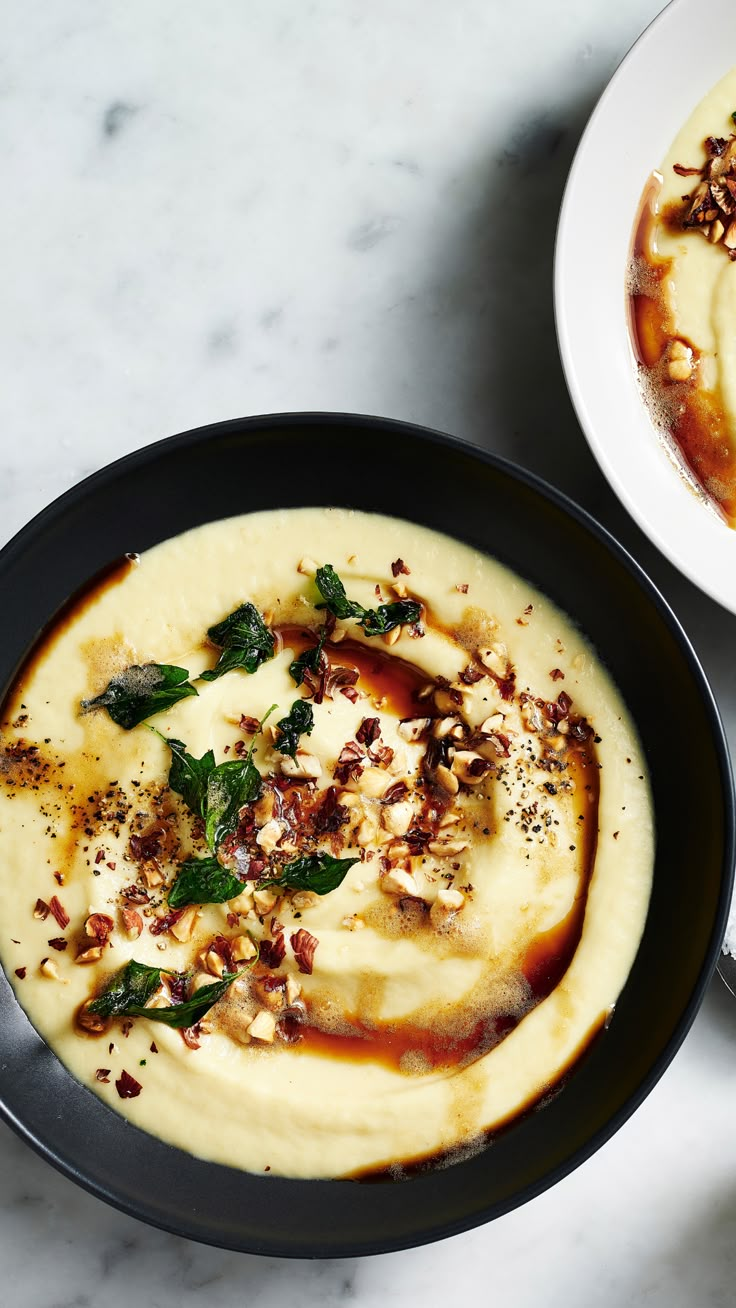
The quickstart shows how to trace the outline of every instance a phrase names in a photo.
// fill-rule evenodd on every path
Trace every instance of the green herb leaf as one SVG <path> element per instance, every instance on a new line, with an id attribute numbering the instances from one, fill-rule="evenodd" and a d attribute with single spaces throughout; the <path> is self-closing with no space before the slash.
<path id="1" fill-rule="evenodd" d="M 362 606 L 353 601 L 348 600 L 344 586 L 334 568 L 330 563 L 318 568 L 315 578 L 316 584 L 325 602 L 321 607 L 326 607 L 338 619 L 348 619 L 352 617 L 358 617 L 365 611 Z"/>
<path id="2" fill-rule="evenodd" d="M 168 894 L 169 908 L 176 909 L 192 904 L 223 903 L 238 896 L 245 888 L 244 883 L 235 875 L 221 866 L 215 857 L 188 860 L 181 864 L 175 881 Z"/>
<path id="3" fill-rule="evenodd" d="M 207 787 L 209 779 L 216 766 L 214 752 L 210 749 L 199 759 L 189 754 L 184 743 L 176 739 L 161 736 L 171 751 L 172 756 L 168 779 L 169 787 L 181 796 L 188 808 L 197 815 L 204 818 L 206 813 Z"/>
<path id="4" fill-rule="evenodd" d="M 253 674 L 261 664 L 273 657 L 275 644 L 273 635 L 265 625 L 260 614 L 253 604 L 249 602 L 242 605 L 219 623 L 208 629 L 207 636 L 212 643 L 221 648 L 222 652 L 214 669 L 201 673 L 201 679 L 209 682 L 234 669 L 242 669 Z"/>
<path id="5" fill-rule="evenodd" d="M 732 119 L 735 124 L 736 124 L 736 111 L 733 111 L 731 114 Z"/>
<path id="6" fill-rule="evenodd" d="M 189 674 L 187 670 L 173 665 L 149 663 L 142 665 L 133 665 L 111 679 L 105 690 L 93 699 L 82 701 L 81 708 L 85 712 L 104 707 L 115 723 L 128 731 L 153 715 L 171 707 L 184 698 L 198 695 L 197 689 L 187 680 Z"/>
<path id="7" fill-rule="evenodd" d="M 223 995 L 232 982 L 242 972 L 225 972 L 219 981 L 198 989 L 191 998 L 183 1003 L 163 1008 L 149 1008 L 145 1006 L 159 987 L 163 971 L 168 975 L 182 975 L 159 968 L 150 966 L 131 960 L 119 972 L 115 973 L 99 997 L 89 1005 L 89 1010 L 104 1017 L 141 1017 L 160 1022 L 175 1028 L 185 1028 L 195 1025 Z"/>
<path id="8" fill-rule="evenodd" d="M 237 826 L 240 809 L 257 798 L 260 792 L 261 777 L 250 755 L 245 759 L 228 761 L 217 766 L 209 775 L 207 783 L 205 822 L 205 832 L 208 845 L 213 851 Z"/>
<path id="9" fill-rule="evenodd" d="M 418 602 L 409 600 L 401 600 L 387 604 L 383 604 L 374 610 L 365 610 L 360 624 L 368 637 L 387 633 L 397 626 L 418 621 L 421 614 L 421 606 Z"/>
<path id="10" fill-rule="evenodd" d="M 260 882 L 258 888 L 265 888 L 270 886 L 293 889 L 310 890 L 319 895 L 324 895 L 336 889 L 343 881 L 350 867 L 359 862 L 359 858 L 336 859 L 324 853 L 305 856 L 285 865 L 279 878 Z"/>
<path id="11" fill-rule="evenodd" d="M 289 673 L 297 686 L 302 684 L 307 670 L 316 675 L 319 671 L 323 648 L 327 638 L 327 627 L 323 625 L 317 645 L 307 649 L 290 664 Z"/>
<path id="12" fill-rule="evenodd" d="M 230 986 L 246 969 L 244 968 L 237 972 L 224 972 L 221 980 L 202 987 L 195 991 L 191 998 L 181 1004 L 168 1007 L 129 1011 L 129 1016 L 146 1018 L 179 1029 L 192 1027 L 205 1016 L 226 992 Z M 251 966 L 255 958 L 245 966 Z"/>
<path id="13" fill-rule="evenodd" d="M 143 1007 L 159 987 L 162 971 L 161 967 L 153 967 L 131 960 L 119 972 L 115 973 L 99 997 L 89 1006 L 90 1010 L 105 1017 L 124 1015 L 130 1006 Z"/>
<path id="14" fill-rule="evenodd" d="M 367 609 L 356 602 L 348 599 L 343 584 L 332 566 L 328 564 L 318 569 L 315 580 L 318 588 L 325 602 L 321 607 L 326 607 L 339 619 L 357 618 L 367 637 L 385 634 L 397 626 L 418 621 L 421 614 L 421 606 L 417 601 L 403 600 L 381 605 L 376 609 Z"/>
<path id="15" fill-rule="evenodd" d="M 277 723 L 277 727 L 281 734 L 275 745 L 275 749 L 284 754 L 294 757 L 302 734 L 310 735 L 314 726 L 314 718 L 312 706 L 306 699 L 300 699 L 294 703 L 288 715 Z"/>

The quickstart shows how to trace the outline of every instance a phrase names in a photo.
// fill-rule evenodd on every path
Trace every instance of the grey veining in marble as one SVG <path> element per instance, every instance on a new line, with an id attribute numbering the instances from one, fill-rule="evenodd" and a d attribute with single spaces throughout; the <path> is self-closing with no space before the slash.
<path id="1" fill-rule="evenodd" d="M 241 414 L 307 407 L 383 413 L 443 428 L 522 462 L 565 489 L 602 519 L 648 568 L 686 624 L 709 671 L 736 743 L 735 621 L 673 572 L 632 526 L 603 481 L 576 425 L 559 366 L 553 328 L 551 274 L 555 222 L 568 166 L 585 119 L 619 58 L 659 7 L 659 0 L 509 4 L 500 0 L 304 0 L 210 0 L 206 5 L 144 0 L 5 1 L 0 56 L 0 236 L 4 266 L 0 313 L 0 540 L 8 537 L 56 494 L 111 459 L 174 431 Z M 736 1011 L 716 983 L 666 1078 L 623 1130 L 578 1172 L 522 1210 L 488 1227 L 430 1248 L 359 1262 L 281 1264 L 202 1248 L 144 1227 L 84 1194 L 0 1128 L 0 1300 L 11 1308 L 234 1306 L 442 1304 L 473 1299 L 525 1308 L 615 1308 L 629 1302 L 656 1308 L 723 1308 L 736 1300 Z"/>

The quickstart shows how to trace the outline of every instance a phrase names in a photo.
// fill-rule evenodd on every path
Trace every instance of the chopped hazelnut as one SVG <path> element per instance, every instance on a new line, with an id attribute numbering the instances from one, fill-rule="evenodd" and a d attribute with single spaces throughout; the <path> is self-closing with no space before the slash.
<path id="1" fill-rule="evenodd" d="M 357 784 L 359 791 L 364 795 L 370 798 L 380 798 L 392 783 L 391 778 L 384 770 L 373 767 L 366 767 L 358 779 Z"/>
<path id="2" fill-rule="evenodd" d="M 462 750 L 455 753 L 451 763 L 452 770 L 463 783 L 470 785 L 480 784 L 491 765 L 476 752 Z"/>
<path id="3" fill-rule="evenodd" d="M 276 1027 L 276 1019 L 273 1013 L 265 1009 L 261 1009 L 256 1015 L 247 1028 L 247 1033 L 252 1039 L 256 1039 L 266 1043 L 272 1043 L 274 1039 Z"/>
<path id="4" fill-rule="evenodd" d="M 295 757 L 283 756 L 280 761 L 281 771 L 283 775 L 299 780 L 317 780 L 322 774 L 322 768 L 319 759 L 314 755 L 303 751 L 297 750 Z"/>
<path id="5" fill-rule="evenodd" d="M 464 906 L 465 898 L 461 892 L 452 888 L 441 887 L 438 891 L 437 896 L 430 910 L 430 918 L 435 925 L 444 923 Z"/>
<path id="6" fill-rule="evenodd" d="M 103 951 L 102 946 L 96 945 L 83 950 L 75 957 L 75 963 L 81 965 L 86 965 L 98 962 L 100 960 Z"/>
<path id="7" fill-rule="evenodd" d="M 124 907 L 122 910 L 122 917 L 126 933 L 129 939 L 135 939 L 139 938 L 143 930 L 143 920 L 139 912 L 133 908 Z"/>
<path id="8" fill-rule="evenodd" d="M 392 646 L 399 640 L 401 633 L 401 627 L 397 625 L 383 635 L 383 640 L 386 645 Z"/>
<path id="9" fill-rule="evenodd" d="M 286 998 L 288 1004 L 292 1005 L 301 994 L 302 990 L 302 986 L 293 975 L 288 974 L 286 984 Z"/>
<path id="10" fill-rule="evenodd" d="M 459 790 L 459 783 L 458 779 L 452 771 L 445 764 L 440 764 L 435 771 L 435 775 L 439 783 L 446 792 L 451 795 L 457 794 Z"/>
<path id="11" fill-rule="evenodd" d="M 413 805 L 408 799 L 397 803 L 384 807 L 381 814 L 384 827 L 395 836 L 404 836 L 410 828 L 414 815 Z"/>
<path id="12" fill-rule="evenodd" d="M 272 888 L 265 888 L 254 892 L 253 897 L 255 907 L 260 914 L 268 912 L 274 905 L 279 897 L 278 892 Z"/>
<path id="13" fill-rule="evenodd" d="M 175 922 L 169 928 L 172 935 L 180 942 L 186 942 L 190 940 L 194 929 L 198 914 L 197 906 L 189 906 L 185 910 L 181 917 Z"/>
<path id="14" fill-rule="evenodd" d="M 359 846 L 365 847 L 372 843 L 376 838 L 377 834 L 377 826 L 372 817 L 366 815 L 359 824 L 356 834 L 356 841 Z"/>
<path id="15" fill-rule="evenodd" d="M 277 819 L 271 819 L 259 830 L 256 836 L 256 842 L 265 853 L 271 853 L 276 847 L 283 833 L 283 826 Z"/>
<path id="16" fill-rule="evenodd" d="M 480 661 L 488 670 L 501 679 L 508 677 L 510 666 L 507 647 L 501 642 L 496 642 L 489 648 L 478 650 L 478 657 Z"/>
<path id="17" fill-rule="evenodd" d="M 315 576 L 318 569 L 317 563 L 312 559 L 308 557 L 304 557 L 300 561 L 297 567 L 297 571 L 301 574 L 307 576 Z"/>
<path id="18" fill-rule="evenodd" d="M 316 905 L 319 901 L 319 896 L 312 891 L 304 890 L 298 890 L 292 896 L 292 905 L 299 910 L 307 909 Z"/>
<path id="19" fill-rule="evenodd" d="M 401 895 L 408 895 L 416 898 L 420 898 L 418 886 L 413 875 L 404 869 L 400 868 L 391 869 L 380 878 L 379 886 L 385 893 Z"/>
<path id="20" fill-rule="evenodd" d="M 256 956 L 257 949 L 250 937 L 246 933 L 236 937 L 230 942 L 232 958 L 237 962 L 243 962 L 248 961 Z"/>
<path id="21" fill-rule="evenodd" d="M 456 856 L 468 848 L 468 842 L 459 839 L 449 840 L 434 840 L 429 842 L 428 847 L 429 852 L 436 857 L 445 858 Z"/>
<path id="22" fill-rule="evenodd" d="M 407 719 L 399 722 L 397 730 L 399 735 L 405 740 L 411 742 L 417 742 L 430 726 L 431 719 L 427 717 L 417 717 L 419 718 Z"/>
<path id="23" fill-rule="evenodd" d="M 43 976 L 49 979 L 60 980 L 60 975 L 56 964 L 51 958 L 45 958 L 41 960 L 40 967 L 40 971 Z"/>

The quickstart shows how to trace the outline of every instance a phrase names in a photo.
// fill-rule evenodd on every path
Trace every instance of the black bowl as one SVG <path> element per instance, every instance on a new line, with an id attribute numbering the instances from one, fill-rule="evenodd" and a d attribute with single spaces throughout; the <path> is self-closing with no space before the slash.
<path id="1" fill-rule="evenodd" d="M 633 560 L 592 519 L 539 480 L 503 461 L 435 433 L 399 422 L 363 417 L 305 414 L 236 420 L 176 436 L 119 461 L 70 490 L 24 529 L 0 555 L 0 610 L 4 614 L 0 686 L 4 686 L 50 616 L 99 569 L 127 551 L 140 551 L 192 526 L 254 509 L 331 504 L 397 515 L 443 531 L 499 558 L 545 592 L 578 622 L 607 664 L 638 725 L 651 771 L 657 827 L 657 853 L 652 899 L 641 947 L 611 1024 L 556 1098 L 510 1127 L 484 1152 L 465 1162 L 402 1182 L 303 1181 L 256 1176 L 198 1160 L 132 1127 L 69 1074 L 34 1030 L 0 973 L 0 1108 L 7 1121 L 50 1162 L 93 1193 L 136 1217 L 185 1236 L 225 1247 L 272 1255 L 333 1257 L 394 1250 L 461 1232 L 529 1200 L 582 1162 L 622 1125 L 664 1072 L 692 1022 L 715 964 L 730 901 L 734 852 L 734 797 L 728 754 L 717 709 L 699 663 L 671 610 Z"/>

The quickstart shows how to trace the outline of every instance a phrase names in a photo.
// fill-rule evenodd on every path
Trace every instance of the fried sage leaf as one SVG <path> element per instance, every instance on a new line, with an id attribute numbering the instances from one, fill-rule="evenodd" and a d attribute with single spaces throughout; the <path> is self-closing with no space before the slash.
<path id="1" fill-rule="evenodd" d="M 356 858 L 336 859 L 325 852 L 302 857 L 284 866 L 278 878 L 258 883 L 260 888 L 275 887 L 304 890 L 309 890 L 319 895 L 324 895 L 331 892 L 341 884 L 350 868 L 360 860 Z"/>
<path id="2" fill-rule="evenodd" d="M 141 665 L 134 665 L 113 677 L 104 691 L 93 699 L 82 701 L 81 707 L 84 712 L 104 708 L 115 723 L 125 729 L 130 730 L 148 718 L 174 705 L 184 698 L 198 695 L 197 689 L 188 681 L 189 674 L 186 669 L 172 665 L 149 663 Z"/>
<path id="3" fill-rule="evenodd" d="M 177 876 L 167 896 L 170 908 L 177 909 L 193 904 L 223 903 L 238 896 L 245 888 L 244 883 L 235 875 L 222 866 L 214 856 L 206 858 L 188 860 L 180 865 Z"/>
<path id="4" fill-rule="evenodd" d="M 323 655 L 323 650 L 328 633 L 326 624 L 321 630 L 317 644 L 304 650 L 290 665 L 289 673 L 297 686 L 303 683 L 306 671 L 310 672 L 316 676 L 319 672 Z"/>
<path id="5" fill-rule="evenodd" d="M 89 1005 L 89 1011 L 105 1017 L 143 1017 L 176 1028 L 187 1028 L 195 1025 L 224 994 L 232 983 L 243 972 L 225 972 L 220 980 L 197 990 L 189 1000 L 171 1006 L 150 1008 L 145 1006 L 161 984 L 161 975 L 180 977 L 184 975 L 132 961 L 113 976 L 99 997 Z"/>
<path id="6" fill-rule="evenodd" d="M 342 619 L 357 618 L 366 635 L 370 637 L 385 634 L 398 626 L 418 621 L 421 615 L 421 605 L 415 600 L 401 600 L 381 605 L 376 609 L 367 609 L 358 603 L 348 599 L 344 586 L 331 564 L 327 564 L 318 569 L 315 578 L 317 586 L 324 601 L 324 606 L 336 617 Z"/>
<path id="7" fill-rule="evenodd" d="M 306 699 L 300 699 L 294 703 L 288 715 L 277 723 L 277 728 L 281 734 L 275 742 L 275 749 L 283 754 L 295 757 L 301 734 L 311 735 L 314 725 L 314 716 L 312 706 Z"/>
<path id="8" fill-rule="evenodd" d="M 240 606 L 223 620 L 208 629 L 207 634 L 210 641 L 222 651 L 214 669 L 201 673 L 201 679 L 208 682 L 216 679 L 233 669 L 242 669 L 253 674 L 261 664 L 273 657 L 275 645 L 274 637 L 265 624 L 261 615 L 252 603 L 248 602 Z"/>
<path id="9" fill-rule="evenodd" d="M 237 827 L 240 809 L 245 805 L 257 799 L 261 789 L 261 777 L 250 756 L 245 759 L 228 761 L 217 766 L 208 776 L 205 815 L 205 834 L 208 845 L 213 851 Z"/>
<path id="10" fill-rule="evenodd" d="M 188 808 L 196 815 L 205 819 L 208 783 L 210 776 L 216 767 L 214 752 L 210 749 L 199 759 L 188 753 L 186 745 L 178 739 L 161 736 L 171 751 L 171 761 L 168 779 L 169 787 L 181 796 Z"/>

